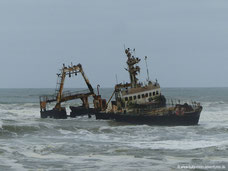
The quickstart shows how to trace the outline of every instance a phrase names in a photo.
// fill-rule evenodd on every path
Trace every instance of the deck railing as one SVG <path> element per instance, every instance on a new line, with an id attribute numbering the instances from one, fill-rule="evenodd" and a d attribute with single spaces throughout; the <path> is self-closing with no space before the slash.
<path id="1" fill-rule="evenodd" d="M 83 94 L 90 93 L 90 91 L 88 90 L 80 90 L 78 91 L 64 91 L 62 94 L 62 98 L 63 98 L 76 95 L 79 94 Z M 40 96 L 40 102 L 45 102 L 43 101 L 48 102 L 53 102 L 57 100 L 57 93 L 56 93 L 52 95 L 44 95 Z"/>
<path id="2" fill-rule="evenodd" d="M 190 105 L 194 108 L 198 106 L 200 104 L 196 102 L 191 100 L 187 100 L 173 99 L 166 99 L 166 106 L 169 107 L 174 107 L 179 104 L 182 105 L 186 103 L 189 105 Z"/>
<path id="3" fill-rule="evenodd" d="M 79 91 L 67 91 L 63 92 L 62 97 L 66 97 L 73 96 L 79 94 L 86 94 L 91 92 L 88 90 L 81 90 Z"/>

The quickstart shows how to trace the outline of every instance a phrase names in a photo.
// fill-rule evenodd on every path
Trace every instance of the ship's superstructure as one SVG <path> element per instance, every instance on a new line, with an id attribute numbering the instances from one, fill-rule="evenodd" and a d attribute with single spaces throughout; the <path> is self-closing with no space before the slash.
<path id="1" fill-rule="evenodd" d="M 141 61 L 138 57 L 134 57 L 132 54 L 132 50 L 128 48 L 125 51 L 127 58 L 127 62 L 128 67 L 126 70 L 128 71 L 130 78 L 130 83 L 120 84 L 115 85 L 115 97 L 116 101 L 112 101 L 112 108 L 113 112 L 119 112 L 118 109 L 128 111 L 128 110 L 132 110 L 135 106 L 136 108 L 140 106 L 141 105 L 153 105 L 155 108 L 155 103 L 157 108 L 165 105 L 165 98 L 161 94 L 160 86 L 158 82 L 153 82 L 149 80 L 144 84 L 139 82 L 137 75 L 138 75 L 140 71 L 140 67 L 136 65 Z M 163 99 L 163 103 L 161 104 L 159 100 Z"/>

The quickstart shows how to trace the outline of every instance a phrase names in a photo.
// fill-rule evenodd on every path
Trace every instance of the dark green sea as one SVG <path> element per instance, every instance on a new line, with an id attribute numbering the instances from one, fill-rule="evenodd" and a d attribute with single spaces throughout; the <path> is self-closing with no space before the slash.
<path id="1" fill-rule="evenodd" d="M 162 93 L 168 98 L 180 99 L 182 101 L 189 101 L 193 100 L 201 103 L 203 109 L 198 126 L 160 126 L 134 125 L 119 123 L 112 121 L 104 121 L 96 120 L 94 116 L 91 119 L 86 116 L 74 118 L 69 118 L 65 120 L 45 119 L 40 119 L 39 106 L 39 96 L 45 94 L 53 94 L 54 89 L 0 89 L 0 171 L 38 171 L 60 171 L 64 170 L 68 171 L 81 170 L 89 171 L 100 170 L 104 171 L 111 170 L 130 170 L 151 171 L 182 170 L 193 170 L 194 166 L 199 168 L 195 170 L 228 170 L 228 88 L 163 88 Z M 112 93 L 113 89 L 101 89 L 102 96 L 108 99 Z M 72 101 L 64 104 L 67 108 L 70 105 L 80 105 L 80 101 Z"/>

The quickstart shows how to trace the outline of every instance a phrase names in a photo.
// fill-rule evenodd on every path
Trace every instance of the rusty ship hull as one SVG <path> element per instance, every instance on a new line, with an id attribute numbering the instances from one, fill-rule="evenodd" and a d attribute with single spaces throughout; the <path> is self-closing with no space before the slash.
<path id="1" fill-rule="evenodd" d="M 92 108 L 86 108 L 82 106 L 77 107 L 73 106 L 70 106 L 71 111 L 70 113 L 70 117 L 74 117 L 87 115 L 91 116 L 89 115 L 94 115 L 97 111 L 96 109 Z"/>
<path id="2" fill-rule="evenodd" d="M 198 125 L 199 120 L 202 109 L 200 109 L 198 110 L 184 113 L 184 115 L 178 115 L 175 113 L 174 112 L 169 114 L 163 115 L 151 115 L 140 113 L 141 114 L 133 113 L 128 113 L 130 114 L 124 113 L 96 113 L 96 119 L 98 120 L 102 119 L 103 120 L 114 120 L 118 122 L 121 122 L 135 124 L 142 124 L 155 125 L 174 126 L 183 126 Z"/>
<path id="3" fill-rule="evenodd" d="M 99 93 L 99 85 L 97 85 L 97 96 L 94 92 L 94 90 L 84 72 L 81 64 L 68 66 L 63 65 L 62 72 L 58 74 L 56 93 L 50 96 L 40 96 L 40 106 L 41 118 L 45 118 L 49 117 L 59 119 L 64 119 L 68 117 L 75 117 L 84 115 L 88 115 L 90 119 L 90 116 L 95 113 L 96 119 L 113 120 L 122 122 L 138 124 L 161 125 L 197 125 L 199 121 L 201 110 L 202 112 L 202 106 L 198 103 L 191 101 L 191 103 L 180 103 L 180 100 L 171 99 L 168 104 L 166 97 L 161 92 L 161 87 L 157 80 L 151 81 L 149 77 L 149 73 L 146 60 L 148 56 L 145 56 L 145 60 L 147 69 L 147 77 L 146 82 L 140 82 L 137 77 L 141 69 L 137 64 L 142 60 L 135 56 L 135 48 L 133 51 L 129 48 L 124 50 L 127 57 L 126 63 L 128 67 L 124 69 L 129 72 L 130 82 L 117 83 L 111 96 L 107 102 L 106 99 L 102 99 Z M 64 83 L 66 76 L 76 75 L 80 72 L 87 84 L 88 90 L 85 92 L 63 92 Z M 70 115 L 67 115 L 65 107 L 61 107 L 61 103 L 76 99 L 81 99 L 83 105 L 78 107 L 70 106 L 71 111 Z M 47 110 L 47 104 L 52 102 L 56 102 L 55 107 L 51 110 Z M 90 108 L 88 97 L 93 97 L 93 108 Z"/>
<path id="4" fill-rule="evenodd" d="M 40 111 L 40 114 L 41 118 L 47 118 L 62 119 L 66 119 L 68 117 L 65 109 L 60 110 L 54 109 L 52 110 L 48 110 Z"/>

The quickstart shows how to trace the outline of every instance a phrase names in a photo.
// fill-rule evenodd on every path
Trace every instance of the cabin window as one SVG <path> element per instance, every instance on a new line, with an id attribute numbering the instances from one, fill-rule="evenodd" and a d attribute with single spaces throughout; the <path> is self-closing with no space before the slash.
<path id="1" fill-rule="evenodd" d="M 150 98 L 152 95 L 151 91 L 149 94 Z"/>
<path id="2" fill-rule="evenodd" d="M 134 100 L 136 100 L 136 96 L 134 96 Z"/>
<path id="3" fill-rule="evenodd" d="M 130 102 L 132 100 L 132 96 L 130 96 L 129 98 Z"/>
<path id="4" fill-rule="evenodd" d="M 160 94 L 158 93 L 160 92 L 156 91 L 156 95 Z"/>
<path id="5" fill-rule="evenodd" d="M 125 101 L 128 101 L 128 97 L 125 97 Z"/>
<path id="6" fill-rule="evenodd" d="M 155 92 L 153 92 L 153 96 L 155 96 Z"/>
<path id="7" fill-rule="evenodd" d="M 146 93 L 146 97 L 148 97 L 148 93 Z"/>
<path id="8" fill-rule="evenodd" d="M 145 96 L 145 94 L 142 94 L 142 98 L 146 97 Z"/>
<path id="9" fill-rule="evenodd" d="M 138 99 L 140 99 L 140 95 L 138 95 Z"/>

